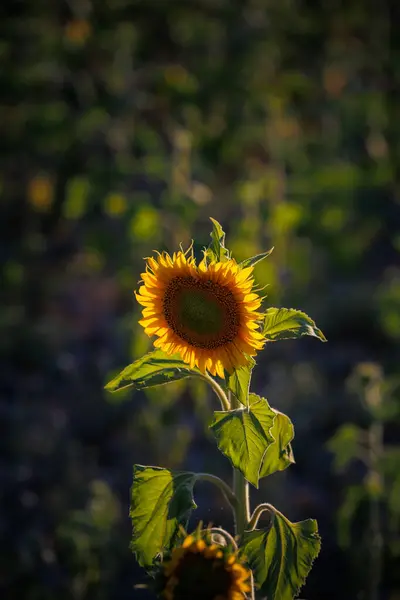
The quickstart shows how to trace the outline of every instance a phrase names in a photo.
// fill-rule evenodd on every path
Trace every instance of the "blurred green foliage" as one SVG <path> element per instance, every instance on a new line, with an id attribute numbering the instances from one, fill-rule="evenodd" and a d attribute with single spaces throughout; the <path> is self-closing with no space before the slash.
<path id="1" fill-rule="evenodd" d="M 335 434 L 327 444 L 334 456 L 334 465 L 339 472 L 346 472 L 356 462 L 362 467 L 345 491 L 342 505 L 338 511 L 338 540 L 341 546 L 349 549 L 354 563 L 368 564 L 364 595 L 372 600 L 378 600 L 381 596 L 384 552 L 398 559 L 400 547 L 400 503 L 399 486 L 400 444 L 385 443 L 385 426 L 393 424 L 393 408 L 398 409 L 398 400 L 393 392 L 398 390 L 400 381 L 398 377 L 394 378 L 389 386 L 385 382 L 379 365 L 372 363 L 360 363 L 348 379 L 349 388 L 359 397 L 365 413 L 367 426 L 361 427 L 354 424 L 346 423 L 339 427 Z M 358 519 L 357 532 L 355 525 Z"/>
<path id="2" fill-rule="evenodd" d="M 294 445 L 297 465 L 260 488 L 260 498 L 278 504 L 292 520 L 317 516 L 324 541 L 321 557 L 303 593 L 306 598 L 353 599 L 364 590 L 363 565 L 337 550 L 335 529 L 336 511 L 342 504 L 344 487 L 357 483 L 359 474 L 350 472 L 345 480 L 335 475 L 324 444 L 345 421 L 366 429 L 366 415 L 344 382 L 357 362 L 378 361 L 390 383 L 399 365 L 399 314 L 400 64 L 395 42 L 395 2 L 284 0 L 91 0 L 56 3 L 3 0 L 0 9 L 0 153 L 0 283 L 2 306 L 0 317 L 0 402 L 5 425 L 2 447 L 0 531 L 5 532 L 0 557 L 4 571 L 0 583 L 5 598 L 48 599 L 136 598 L 147 593 L 132 589 L 139 576 L 129 552 L 128 490 L 133 462 L 206 470 L 209 464 L 223 472 L 229 465 L 218 461 L 207 426 L 211 416 L 211 401 L 200 382 L 176 382 L 168 391 L 128 394 L 123 402 L 113 404 L 102 386 L 124 365 L 143 354 L 151 345 L 135 324 L 139 313 L 132 294 L 143 267 L 142 258 L 156 249 L 172 250 L 196 237 L 196 252 L 208 243 L 209 215 L 221 220 L 238 261 L 276 246 L 272 255 L 255 269 L 272 305 L 300 307 L 315 318 L 330 342 L 322 348 L 313 340 L 267 348 L 254 375 L 258 394 L 280 400 L 275 407 L 292 415 L 296 430 Z M 392 600 L 400 586 L 398 568 L 385 550 L 381 592 Z M 394 404 L 384 428 L 385 444 L 395 444 L 399 434 L 399 414 Z M 203 516 L 217 524 L 225 517 L 216 498 L 216 510 Z M 392 470 L 398 470 L 398 456 L 394 456 Z"/>

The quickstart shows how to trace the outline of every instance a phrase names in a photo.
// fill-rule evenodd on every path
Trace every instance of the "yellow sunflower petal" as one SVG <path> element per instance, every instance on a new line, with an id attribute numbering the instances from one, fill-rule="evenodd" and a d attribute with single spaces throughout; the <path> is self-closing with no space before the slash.
<path id="1" fill-rule="evenodd" d="M 183 548 L 187 548 L 192 545 L 195 541 L 195 538 L 191 535 L 190 535 L 186 537 L 182 545 Z"/>
<path id="2" fill-rule="evenodd" d="M 191 547 L 192 551 L 195 552 L 201 553 L 205 550 L 206 546 L 204 540 L 197 540 Z"/>
<path id="3" fill-rule="evenodd" d="M 163 563 L 164 581 L 164 587 L 161 593 L 162 597 L 174 600 L 177 588 L 179 585 L 179 597 L 191 598 L 194 594 L 199 597 L 209 597 L 213 596 L 214 600 L 243 600 L 246 593 L 250 590 L 250 586 L 247 582 L 251 574 L 247 568 L 241 564 L 236 553 L 230 553 L 207 539 L 198 538 L 198 534 L 187 536 L 180 547 L 173 549 L 170 561 Z M 193 587 L 193 572 L 198 573 L 195 591 Z M 218 593 L 215 595 L 214 589 L 218 589 Z"/>

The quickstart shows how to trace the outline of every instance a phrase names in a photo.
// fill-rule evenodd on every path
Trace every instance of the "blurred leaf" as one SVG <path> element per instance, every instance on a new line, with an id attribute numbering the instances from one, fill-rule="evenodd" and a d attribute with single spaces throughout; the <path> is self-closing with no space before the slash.
<path id="1" fill-rule="evenodd" d="M 130 231 L 132 236 L 136 239 L 142 241 L 146 241 L 154 239 L 158 236 L 162 225 L 160 213 L 150 204 L 146 204 L 148 205 L 139 207 L 132 219 L 130 225 Z"/>
<path id="2" fill-rule="evenodd" d="M 235 369 L 234 369 L 232 373 L 227 375 L 227 387 L 243 405 L 248 406 L 248 400 L 250 383 L 252 370 L 256 363 L 252 358 L 249 358 L 249 364 Z"/>
<path id="3" fill-rule="evenodd" d="M 338 541 L 340 546 L 344 548 L 351 546 L 351 525 L 356 512 L 360 504 L 366 497 L 366 491 L 363 485 L 354 485 L 347 488 L 344 501 L 338 510 L 337 516 L 338 524 Z"/>
<path id="4" fill-rule="evenodd" d="M 275 205 L 271 216 L 273 224 L 273 229 L 277 236 L 283 235 L 287 235 L 290 231 L 294 230 L 301 220 L 304 210 L 304 209 L 301 205 L 290 202 L 286 202 L 282 203 L 279 203 Z M 280 176 L 278 176 L 278 185 L 280 185 Z"/>
<path id="5" fill-rule="evenodd" d="M 180 359 L 179 355 L 175 355 L 169 356 L 160 350 L 156 350 L 147 354 L 130 365 L 125 368 L 121 373 L 106 385 L 105 389 L 111 392 L 115 392 L 130 386 L 134 387 L 134 389 L 142 389 L 147 387 L 165 384 L 192 375 L 197 375 L 201 372 L 196 368 L 192 369 Z"/>
<path id="6" fill-rule="evenodd" d="M 116 192 L 112 192 L 105 197 L 104 204 L 104 209 L 106 213 L 110 216 L 114 218 L 120 217 L 126 212 L 128 208 L 128 204 L 127 199 L 123 194 Z"/>
<path id="7" fill-rule="evenodd" d="M 389 511 L 388 519 L 389 525 L 395 535 L 400 529 L 400 446 L 387 446 L 386 448 L 380 464 L 380 469 L 384 476 L 387 483 L 387 490 L 388 492 L 387 499 Z"/>
<path id="8" fill-rule="evenodd" d="M 346 468 L 349 463 L 360 456 L 360 441 L 364 434 L 363 430 L 354 424 L 343 424 L 337 431 L 327 444 L 328 449 L 334 454 L 334 465 L 337 470 L 340 471 Z"/>
<path id="9" fill-rule="evenodd" d="M 51 177 L 45 174 L 34 177 L 29 183 L 27 193 L 28 201 L 33 207 L 35 209 L 40 212 L 45 212 L 49 211 L 52 205 L 54 197 L 54 183 Z"/>
<path id="10" fill-rule="evenodd" d="M 273 252 L 274 248 L 273 246 L 271 249 L 265 252 L 256 255 L 250 258 L 243 260 L 240 264 L 241 268 L 246 268 L 254 265 L 266 258 Z"/>
<path id="11" fill-rule="evenodd" d="M 384 282 L 380 285 L 375 296 L 375 301 L 377 305 L 378 313 L 378 318 L 385 333 L 394 340 L 400 340 L 400 316 L 399 312 L 400 294 L 400 269 L 390 270 L 385 278 Z"/>
<path id="12" fill-rule="evenodd" d="M 287 518 L 273 507 L 273 518 L 271 526 L 267 529 L 245 532 L 241 552 L 246 559 L 253 572 L 256 584 L 261 590 L 262 594 L 267 596 L 271 600 L 292 600 L 298 593 L 312 567 L 313 562 L 319 553 L 321 544 L 316 521 L 311 519 L 295 523 L 290 522 Z"/>
<path id="13" fill-rule="evenodd" d="M 269 405 L 266 399 L 260 397 L 255 394 L 249 394 L 249 408 L 241 408 L 231 411 L 218 411 L 214 413 L 214 418 L 210 427 L 216 438 L 219 449 L 231 462 L 234 467 L 240 470 L 246 479 L 256 487 L 258 487 L 259 474 L 263 458 L 267 449 L 274 441 L 270 431 L 272 427 L 276 413 Z"/>
<path id="14" fill-rule="evenodd" d="M 214 260 L 223 262 L 230 258 L 229 250 L 225 246 L 225 233 L 222 228 L 219 222 L 212 218 L 210 218 L 213 225 L 213 229 L 211 235 L 212 241 L 210 245 L 207 249 L 205 255 L 208 260 Z"/>
<path id="15" fill-rule="evenodd" d="M 65 38 L 73 45 L 79 46 L 83 45 L 91 33 L 91 26 L 89 22 L 82 19 L 75 19 L 66 24 L 64 32 Z"/>
<path id="16" fill-rule="evenodd" d="M 92 496 L 87 508 L 93 523 L 97 529 L 101 529 L 105 531 L 111 530 L 111 528 L 115 526 L 119 517 L 120 504 L 117 498 L 113 493 L 111 488 L 105 481 L 99 480 L 93 480 L 90 485 Z"/>
<path id="17" fill-rule="evenodd" d="M 400 446 L 387 446 L 385 449 L 382 462 L 382 467 L 384 471 L 388 476 L 393 477 L 397 476 L 400 472 Z"/>
<path id="18" fill-rule="evenodd" d="M 282 471 L 295 462 L 291 445 L 294 435 L 294 428 L 292 423 L 288 416 L 272 408 L 276 415 L 272 428 L 270 432 L 275 441 L 268 447 L 264 457 L 260 473 L 260 478 L 270 475 L 278 471 Z"/>
<path id="19" fill-rule="evenodd" d="M 275 341 L 287 339 L 296 339 L 305 335 L 316 337 L 322 341 L 327 341 L 321 330 L 317 328 L 316 324 L 310 317 L 300 310 L 283 308 L 268 308 L 264 315 L 263 333 L 269 341 Z"/>
<path id="20" fill-rule="evenodd" d="M 400 529 L 400 472 L 398 472 L 396 477 L 391 482 L 389 490 L 388 497 L 389 519 L 388 518 L 389 525 L 393 533 L 396 535 Z"/>
<path id="21" fill-rule="evenodd" d="M 130 513 L 133 527 L 133 534 L 131 547 L 135 554 L 140 565 L 145 566 L 151 565 L 155 557 L 170 547 L 179 530 L 179 525 L 186 526 L 192 510 L 197 508 L 193 498 L 193 488 L 196 478 L 195 473 L 185 472 L 172 472 L 167 469 L 135 465 L 132 489 L 132 501 Z"/>
<path id="22" fill-rule="evenodd" d="M 64 216 L 68 219 L 75 220 L 80 219 L 85 213 L 87 209 L 87 203 L 90 187 L 89 181 L 86 179 L 81 177 L 77 177 L 70 180 L 67 185 L 65 203 L 63 207 Z"/>

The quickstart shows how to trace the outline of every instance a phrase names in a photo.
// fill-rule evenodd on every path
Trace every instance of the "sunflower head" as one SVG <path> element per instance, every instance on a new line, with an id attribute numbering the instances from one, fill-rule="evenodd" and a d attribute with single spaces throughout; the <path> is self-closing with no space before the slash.
<path id="1" fill-rule="evenodd" d="M 240 563 L 236 553 L 228 546 L 223 547 L 213 543 L 209 534 L 202 537 L 199 531 L 185 538 L 182 545 L 172 550 L 170 560 L 163 562 L 160 582 L 161 596 L 164 600 L 224 600 L 243 600 L 245 593 L 251 590 L 249 583 L 250 571 Z"/>
<path id="2" fill-rule="evenodd" d="M 258 322 L 260 315 L 257 311 L 261 303 L 261 298 L 254 290 L 253 267 L 241 268 L 234 259 L 228 258 L 222 262 L 215 260 L 207 261 L 206 257 L 197 265 L 191 249 L 186 254 L 182 251 L 172 254 L 165 253 L 147 259 L 146 270 L 142 275 L 142 284 L 136 296 L 137 300 L 143 307 L 143 317 L 139 322 L 149 336 L 157 336 L 154 345 L 169 354 L 178 354 L 191 368 L 198 367 L 204 374 L 207 369 L 211 374 L 224 378 L 224 371 L 231 372 L 236 368 L 248 363 L 250 356 L 254 356 L 263 346 L 265 341 L 258 329 Z"/>

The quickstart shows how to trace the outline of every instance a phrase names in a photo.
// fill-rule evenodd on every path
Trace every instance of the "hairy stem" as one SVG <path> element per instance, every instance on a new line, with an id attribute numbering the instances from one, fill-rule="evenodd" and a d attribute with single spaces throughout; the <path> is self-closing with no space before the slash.
<path id="1" fill-rule="evenodd" d="M 209 531 L 212 533 L 217 534 L 223 537 L 229 545 L 231 545 L 237 552 L 238 548 L 236 542 L 232 536 L 225 530 L 221 528 L 216 527 L 212 527 Z"/>
<path id="2" fill-rule="evenodd" d="M 235 532 L 236 538 L 241 538 L 248 526 L 250 519 L 250 507 L 249 484 L 240 471 L 234 468 L 233 471 L 233 490 L 238 504 L 237 509 L 234 514 L 235 516 Z M 230 409 L 241 407 L 239 401 L 228 391 L 228 400 Z M 255 593 L 254 578 L 252 573 L 251 578 L 251 587 L 250 596 L 251 600 L 255 600 Z"/>
<path id="3" fill-rule="evenodd" d="M 198 375 L 199 377 L 205 380 L 212 388 L 218 397 L 221 403 L 222 409 L 228 412 L 230 408 L 230 404 L 226 394 L 220 385 L 206 372 Z"/>
<path id="4" fill-rule="evenodd" d="M 243 535 L 248 526 L 250 518 L 250 507 L 249 488 L 249 484 L 239 470 L 235 469 L 233 471 L 233 484 L 234 492 L 238 502 L 238 507 L 235 513 L 235 531 L 236 537 L 240 539 Z M 251 588 L 250 593 L 250 600 L 255 600 L 255 590 L 253 573 L 251 573 L 251 580 L 250 584 Z"/>
<path id="5" fill-rule="evenodd" d="M 235 532 L 236 536 L 242 536 L 247 526 L 250 519 L 250 509 L 249 488 L 249 484 L 240 471 L 234 468 L 233 471 L 233 489 L 239 506 L 235 512 Z M 228 396 L 229 405 L 231 409 L 237 408 L 241 405 L 229 391 Z"/>
<path id="6" fill-rule="evenodd" d="M 234 468 L 233 475 L 233 487 L 238 506 L 235 512 L 235 531 L 236 535 L 241 537 L 247 527 L 250 517 L 249 485 L 240 471 Z"/>
<path id="7" fill-rule="evenodd" d="M 263 503 L 263 504 L 258 505 L 252 514 L 248 524 L 248 530 L 253 531 L 257 526 L 260 517 L 262 513 L 268 511 L 273 518 L 274 514 L 274 507 L 267 503 Z"/>
<path id="8" fill-rule="evenodd" d="M 196 473 L 196 480 L 201 480 L 210 482 L 219 487 L 225 497 L 231 506 L 235 515 L 238 508 L 238 500 L 229 485 L 217 476 L 207 473 Z"/>

